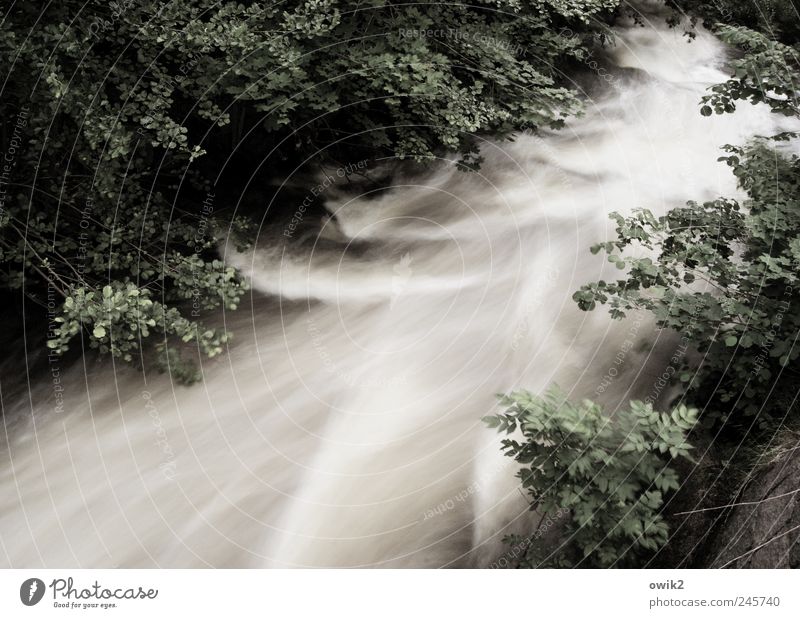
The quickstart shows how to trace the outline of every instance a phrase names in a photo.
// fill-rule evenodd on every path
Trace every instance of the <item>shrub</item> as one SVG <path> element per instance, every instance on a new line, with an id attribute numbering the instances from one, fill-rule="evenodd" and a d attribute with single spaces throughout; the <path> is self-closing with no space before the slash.
<path id="1" fill-rule="evenodd" d="M 565 510 L 571 514 L 563 528 L 562 542 L 556 547 L 538 542 L 537 530 L 525 537 L 513 535 L 506 538 L 517 566 L 530 568 L 553 566 L 609 567 L 635 564 L 642 556 L 663 546 L 668 539 L 668 527 L 660 513 L 666 493 L 679 487 L 678 475 L 669 465 L 670 459 L 690 457 L 686 436 L 696 422 L 696 410 L 680 406 L 668 414 L 654 411 L 651 405 L 635 401 L 609 419 L 598 405 L 588 401 L 573 405 L 559 390 L 551 390 L 541 397 L 522 390 L 500 398 L 507 411 L 484 419 L 490 427 L 508 434 L 518 431 L 521 439 L 507 438 L 502 441 L 503 452 L 523 466 L 517 475 L 531 500 L 531 509 L 540 514 L 542 523 L 560 515 Z"/>
<path id="2" fill-rule="evenodd" d="M 725 157 L 749 197 L 741 206 L 736 200 L 720 199 L 701 204 L 692 202 L 657 219 L 648 210 L 640 210 L 630 217 L 612 215 L 617 223 L 617 240 L 593 246 L 592 251 L 607 251 L 610 260 L 626 271 L 625 277 L 613 282 L 600 281 L 585 286 L 573 296 L 583 310 L 592 310 L 598 303 L 610 305 L 612 316 L 622 319 L 629 310 L 646 309 L 654 314 L 660 326 L 678 331 L 703 354 L 698 368 L 685 364 L 676 374 L 685 385 L 690 399 L 707 408 L 707 420 L 749 425 L 757 414 L 762 424 L 785 415 L 793 408 L 800 354 L 797 338 L 800 331 L 800 286 L 798 280 L 800 253 L 800 162 L 797 157 L 778 153 L 763 140 L 745 148 L 726 147 L 729 156 Z M 655 250 L 656 257 L 636 257 L 624 254 L 632 244 Z"/>

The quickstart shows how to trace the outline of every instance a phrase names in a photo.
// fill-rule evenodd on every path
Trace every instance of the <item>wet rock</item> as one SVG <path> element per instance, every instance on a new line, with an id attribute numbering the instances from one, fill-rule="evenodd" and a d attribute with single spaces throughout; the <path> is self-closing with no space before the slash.
<path id="1" fill-rule="evenodd" d="M 707 566 L 714 568 L 800 568 L 800 441 L 796 441 L 792 448 L 785 449 L 783 456 L 755 473 L 737 500 L 738 505 L 729 510 L 725 521 L 720 525 Z"/>

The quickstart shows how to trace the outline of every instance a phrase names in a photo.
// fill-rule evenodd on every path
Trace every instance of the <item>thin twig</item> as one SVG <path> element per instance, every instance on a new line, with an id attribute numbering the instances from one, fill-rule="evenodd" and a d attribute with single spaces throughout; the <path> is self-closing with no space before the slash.
<path id="1" fill-rule="evenodd" d="M 776 496 L 772 496 L 759 501 L 755 501 L 734 503 L 718 506 L 683 512 L 675 513 L 675 516 L 686 515 L 730 508 L 740 506 L 747 506 L 756 505 L 773 500 L 781 498 L 798 493 L 800 493 L 800 488 Z"/>

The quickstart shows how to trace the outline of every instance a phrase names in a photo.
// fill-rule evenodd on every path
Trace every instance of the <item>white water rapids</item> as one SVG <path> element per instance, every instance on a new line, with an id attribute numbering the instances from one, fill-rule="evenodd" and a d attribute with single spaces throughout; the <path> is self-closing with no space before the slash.
<path id="1" fill-rule="evenodd" d="M 487 566 L 502 550 L 501 536 L 531 526 L 511 461 L 500 455 L 497 437 L 479 419 L 496 408 L 495 394 L 519 388 L 540 392 L 556 383 L 574 399 L 595 398 L 611 412 L 621 402 L 650 395 L 676 342 L 643 319 L 612 323 L 604 309 L 580 313 L 570 295 L 583 284 L 619 272 L 588 247 L 615 234 L 607 213 L 643 206 L 661 213 L 686 201 L 736 195 L 733 175 L 718 159 L 720 146 L 774 130 L 775 116 L 746 104 L 735 114 L 702 118 L 697 105 L 707 85 L 726 80 L 724 46 L 704 31 L 692 42 L 654 17 L 645 27 L 619 26 L 616 44 L 598 64 L 610 77 L 592 92 L 585 114 L 556 133 L 484 145 L 485 164 L 470 175 L 443 161 L 423 176 L 397 178 L 392 189 L 373 196 L 337 194 L 326 204 L 334 215 L 318 242 L 277 244 L 281 229 L 264 232 L 253 253 L 226 255 L 252 279 L 257 298 L 223 317 L 236 338 L 229 353 L 203 365 L 204 381 L 190 388 L 171 383 L 166 376 L 105 365 L 75 366 L 62 374 L 64 412 L 55 414 L 51 376 L 42 377 L 25 398 L 4 404 L 4 434 L 0 460 L 0 563 L 3 567 L 378 566 Z"/>

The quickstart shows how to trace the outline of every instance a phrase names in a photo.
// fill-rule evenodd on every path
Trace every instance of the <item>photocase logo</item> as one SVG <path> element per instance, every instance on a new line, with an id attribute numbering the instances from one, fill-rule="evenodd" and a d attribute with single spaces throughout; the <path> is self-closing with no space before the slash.
<path id="1" fill-rule="evenodd" d="M 45 592 L 45 584 L 41 579 L 35 578 L 31 578 L 24 581 L 20 588 L 20 598 L 22 603 L 27 606 L 32 606 L 37 604 L 42 598 Z"/>

